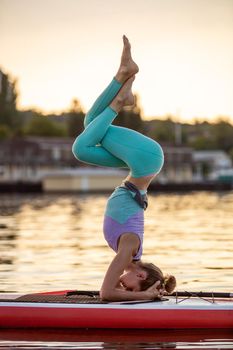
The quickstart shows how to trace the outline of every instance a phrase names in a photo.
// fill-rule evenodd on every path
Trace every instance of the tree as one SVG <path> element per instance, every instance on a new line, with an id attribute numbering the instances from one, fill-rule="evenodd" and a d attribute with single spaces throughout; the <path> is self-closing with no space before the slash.
<path id="1" fill-rule="evenodd" d="M 0 140 L 3 139 L 4 139 L 10 136 L 11 135 L 11 131 L 10 131 L 9 127 L 5 126 L 7 125 L 0 124 Z"/>
<path id="2" fill-rule="evenodd" d="M 84 115 L 85 117 L 80 101 L 77 99 L 73 99 L 71 103 L 71 106 L 69 111 L 66 115 L 67 132 L 70 137 L 74 137 L 78 135 L 83 131 L 84 127 L 83 125 L 84 121 Z"/>
<path id="3" fill-rule="evenodd" d="M 166 120 L 153 120 L 149 122 L 149 125 L 147 133 L 148 136 L 160 142 L 167 142 L 172 144 L 175 143 L 175 123 L 169 118 Z"/>
<path id="4" fill-rule="evenodd" d="M 24 129 L 24 134 L 26 135 L 54 137 L 63 137 L 67 135 L 66 130 L 64 127 L 50 120 L 49 117 L 43 116 L 37 115 L 39 116 L 34 116 Z"/>
<path id="5" fill-rule="evenodd" d="M 219 147 L 216 147 L 216 144 L 213 139 L 208 138 L 200 135 L 201 136 L 198 136 L 194 139 L 191 141 L 189 141 L 188 146 L 192 147 L 196 150 L 213 150 Z"/>
<path id="6" fill-rule="evenodd" d="M 218 147 L 218 148 L 228 151 L 233 147 L 233 127 L 227 120 L 220 118 L 216 124 L 212 125 L 212 133 Z"/>
<path id="7" fill-rule="evenodd" d="M 12 79 L 9 75 L 4 73 L 0 69 L 0 123 L 14 129 L 20 126 L 20 120 L 17 115 L 17 111 L 16 107 L 17 97 L 18 95 L 16 86 L 17 82 L 17 80 L 16 79 Z"/>
<path id="8" fill-rule="evenodd" d="M 192 147 L 199 150 L 213 150 L 220 149 L 229 152 L 230 149 L 233 148 L 233 127 L 230 123 L 226 118 L 220 118 L 216 123 L 212 124 L 206 121 L 201 123 L 197 122 L 195 125 L 187 127 L 187 144 Z"/>

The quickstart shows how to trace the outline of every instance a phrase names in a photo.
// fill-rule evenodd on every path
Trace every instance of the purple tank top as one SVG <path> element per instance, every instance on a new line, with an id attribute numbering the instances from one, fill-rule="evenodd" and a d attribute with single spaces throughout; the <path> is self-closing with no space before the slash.
<path id="1" fill-rule="evenodd" d="M 138 236 L 140 241 L 140 245 L 137 254 L 133 258 L 133 260 L 140 260 L 142 255 L 143 245 L 144 223 L 144 211 L 140 209 L 137 213 L 129 217 L 124 223 L 120 223 L 113 219 L 112 217 L 105 215 L 104 222 L 103 230 L 104 232 L 104 236 L 110 247 L 117 253 L 118 247 L 119 239 L 122 234 L 127 233 L 133 233 Z"/>

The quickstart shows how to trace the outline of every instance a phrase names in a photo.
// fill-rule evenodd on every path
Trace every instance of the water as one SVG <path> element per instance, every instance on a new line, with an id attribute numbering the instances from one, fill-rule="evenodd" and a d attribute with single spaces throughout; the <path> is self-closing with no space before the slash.
<path id="1" fill-rule="evenodd" d="M 0 200 L 0 288 L 1 292 L 23 292 L 44 291 L 60 289 L 80 289 L 99 290 L 107 265 L 115 255 L 106 244 L 102 234 L 102 219 L 107 198 L 106 194 L 88 195 L 45 195 L 1 195 Z M 171 194 L 150 194 L 149 199 L 149 207 L 145 214 L 145 229 L 144 260 L 153 262 L 161 267 L 163 271 L 174 274 L 178 281 L 178 290 L 213 291 L 225 291 L 232 292 L 233 270 L 233 192 L 226 193 L 195 193 L 183 195 Z M 195 342 L 187 341 L 187 331 L 167 340 L 153 331 L 140 333 L 144 341 L 140 342 L 133 333 L 128 338 L 125 332 L 117 333 L 111 338 L 102 331 L 100 337 L 90 337 L 90 330 L 86 338 L 81 335 L 72 342 L 73 337 L 69 332 L 64 341 L 56 342 L 59 333 L 54 331 L 53 337 L 48 339 L 40 332 L 40 339 L 32 339 L 25 336 L 22 341 L 17 334 L 17 345 L 13 341 L 15 333 L 9 333 L 5 339 L 6 332 L 0 332 L 0 347 L 42 348 L 41 342 L 49 348 L 74 348 L 123 349 L 127 339 L 128 348 L 154 349 L 161 348 L 192 349 L 197 348 L 210 349 L 233 349 L 233 338 L 226 334 L 220 335 L 203 333 L 195 337 Z"/>
<path id="2" fill-rule="evenodd" d="M 39 330 L 7 330 L 3 332 L 0 331 L 0 350 L 6 349 L 50 349 L 86 349 L 129 350 L 146 349 L 150 350 L 155 349 L 187 349 L 191 350 L 204 349 L 232 349 L 233 345 L 232 336 L 229 331 L 218 330 L 216 338 L 216 329 L 214 332 L 206 330 L 183 331 L 177 330 L 173 331 L 159 330 L 161 331 L 131 330 L 119 330 L 115 331 L 111 330 Z"/>

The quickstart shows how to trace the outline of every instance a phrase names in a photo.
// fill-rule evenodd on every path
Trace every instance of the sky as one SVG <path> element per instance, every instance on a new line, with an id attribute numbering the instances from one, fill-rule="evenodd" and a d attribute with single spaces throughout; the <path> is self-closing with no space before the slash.
<path id="1" fill-rule="evenodd" d="M 19 109 L 37 108 L 45 113 L 65 111 L 69 108 L 73 98 L 79 99 L 84 110 L 88 110 L 95 99 L 110 81 L 118 69 L 122 46 L 122 35 L 126 34 L 131 42 L 134 60 L 138 63 L 140 70 L 134 83 L 133 91 L 139 94 L 144 118 L 149 119 L 156 117 L 162 118 L 171 113 L 177 120 L 191 122 L 195 119 L 205 119 L 212 120 L 221 115 L 233 119 L 233 0 L 88 0 L 0 0 L 0 69 L 18 79 L 19 100 L 18 105 Z"/>

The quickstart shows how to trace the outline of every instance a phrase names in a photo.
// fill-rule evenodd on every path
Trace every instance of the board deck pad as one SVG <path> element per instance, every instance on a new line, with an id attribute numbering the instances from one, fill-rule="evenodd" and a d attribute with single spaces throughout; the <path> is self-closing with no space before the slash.
<path id="1" fill-rule="evenodd" d="M 74 304 L 108 304 L 113 302 L 102 301 L 100 298 L 99 292 L 74 291 L 70 291 L 65 293 L 58 292 L 56 295 L 56 292 L 26 294 L 18 297 L 14 299 L 0 299 L 0 302 L 14 302 L 37 303 L 51 303 Z M 162 298 L 163 299 L 152 300 L 154 301 L 148 300 L 130 301 L 126 301 L 118 302 L 116 303 L 129 304 L 147 303 L 149 302 L 164 301 L 168 299 Z"/>
<path id="2" fill-rule="evenodd" d="M 88 295 L 77 295 L 79 294 L 73 295 L 56 295 L 36 294 L 28 294 L 21 296 L 11 301 L 18 302 L 23 302 L 44 303 L 55 303 L 76 304 L 106 304 L 106 302 L 100 300 L 100 297 L 95 295 L 92 296 Z M 0 299 L 0 301 L 4 301 L 2 300 Z"/>

